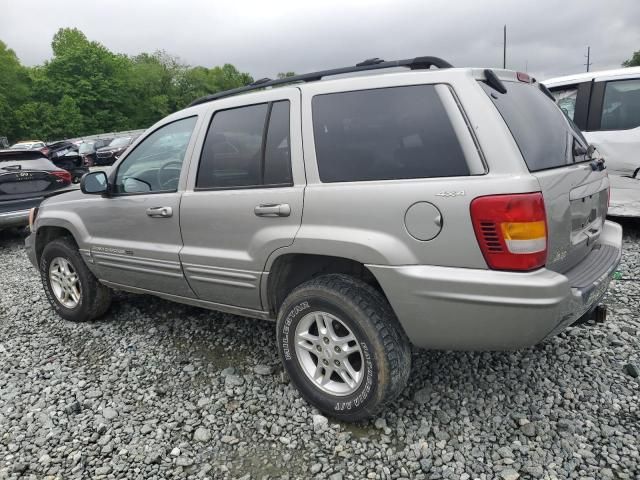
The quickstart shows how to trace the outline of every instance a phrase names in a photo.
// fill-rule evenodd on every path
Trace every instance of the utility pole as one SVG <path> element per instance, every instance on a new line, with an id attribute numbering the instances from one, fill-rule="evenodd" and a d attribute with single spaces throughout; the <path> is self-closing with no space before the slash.
<path id="1" fill-rule="evenodd" d="M 590 46 L 587 46 L 587 55 L 585 56 L 587 60 L 586 66 L 586 72 L 588 72 L 590 71 L 590 67 L 592 64 L 592 62 L 590 62 Z"/>
<path id="2" fill-rule="evenodd" d="M 507 27 L 505 23 L 503 31 L 503 69 L 506 69 L 506 54 L 507 34 Z"/>

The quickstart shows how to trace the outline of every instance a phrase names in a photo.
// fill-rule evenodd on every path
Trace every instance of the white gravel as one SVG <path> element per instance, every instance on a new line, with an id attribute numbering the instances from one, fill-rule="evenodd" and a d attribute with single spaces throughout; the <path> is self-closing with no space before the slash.
<path id="1" fill-rule="evenodd" d="M 322 416 L 304 402 L 282 372 L 277 354 L 273 324 L 177 305 L 146 296 L 119 294 L 110 313 L 102 320 L 87 324 L 72 324 L 57 317 L 46 302 L 38 276 L 22 251 L 22 235 L 0 231 L 0 478 L 258 478 L 328 478 L 333 480 L 369 478 L 460 479 L 640 479 L 640 379 L 632 377 L 640 366 L 640 281 L 640 223 L 626 223 L 624 262 L 608 296 L 609 320 L 605 324 L 576 327 L 535 348 L 510 353 L 414 352 L 412 378 L 403 395 L 376 419 L 361 425 L 341 424 Z"/>

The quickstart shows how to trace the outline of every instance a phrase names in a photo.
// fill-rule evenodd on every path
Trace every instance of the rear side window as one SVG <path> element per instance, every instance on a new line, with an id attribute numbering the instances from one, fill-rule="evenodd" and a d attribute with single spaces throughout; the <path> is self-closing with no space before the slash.
<path id="1" fill-rule="evenodd" d="M 600 130 L 622 130 L 635 128 L 640 126 L 640 79 L 632 80 L 608 81 L 605 88 Z"/>
<path id="2" fill-rule="evenodd" d="M 416 86 L 398 87 L 319 95 L 312 100 L 315 146 L 321 182 L 341 182 L 459 176 L 469 175 L 469 170 L 463 152 L 445 109 L 433 84 Z"/>
<path id="3" fill-rule="evenodd" d="M 220 111 L 215 113 L 208 130 L 201 156 L 196 183 L 196 189 L 235 188 L 266 186 L 279 186 L 292 183 L 290 162 L 289 133 L 289 101 L 280 101 L 270 104 L 266 103 Z"/>
<path id="4" fill-rule="evenodd" d="M 575 121 L 575 110 L 578 90 L 577 86 L 571 86 L 558 89 L 551 91 L 558 105 L 562 111 L 566 114 L 568 118 Z"/>
<path id="5" fill-rule="evenodd" d="M 564 166 L 574 161 L 569 148 L 573 140 L 578 136 L 574 131 L 563 111 L 537 87 L 528 83 L 512 82 L 506 82 L 507 93 L 501 94 L 484 83 L 479 83 L 489 96 L 506 123 L 520 150 L 529 170 L 533 172 L 553 168 Z"/>

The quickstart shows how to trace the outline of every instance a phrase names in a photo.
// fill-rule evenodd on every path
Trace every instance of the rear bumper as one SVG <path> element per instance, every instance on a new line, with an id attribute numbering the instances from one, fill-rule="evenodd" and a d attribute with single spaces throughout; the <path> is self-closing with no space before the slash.
<path id="1" fill-rule="evenodd" d="M 574 322 L 598 303 L 606 291 L 611 277 L 621 258 L 622 228 L 613 222 L 606 222 L 599 240 L 593 252 L 569 272 L 562 274 L 545 269 L 524 273 L 415 265 L 395 267 L 368 265 L 382 287 L 409 338 L 416 346 L 433 349 L 469 350 L 504 350 L 530 346 L 558 333 Z"/>

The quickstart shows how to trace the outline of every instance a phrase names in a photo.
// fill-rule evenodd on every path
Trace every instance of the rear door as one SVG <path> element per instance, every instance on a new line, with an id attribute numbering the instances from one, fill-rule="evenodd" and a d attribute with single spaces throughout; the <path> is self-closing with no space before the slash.
<path id="1" fill-rule="evenodd" d="M 594 82 L 588 126 L 585 136 L 606 160 L 611 179 L 611 199 L 610 212 L 615 215 L 630 216 L 640 216 L 640 139 L 640 79 L 636 78 L 611 79 Z"/>
<path id="2" fill-rule="evenodd" d="M 277 249 L 291 244 L 301 223 L 305 181 L 300 133 L 300 94 L 297 88 L 283 88 L 259 95 L 258 100 L 248 104 L 245 96 L 215 103 L 224 106 L 212 112 L 201 148 L 200 161 L 190 174 L 190 186 L 183 196 L 180 209 L 181 232 L 184 243 L 180 256 L 186 277 L 199 298 L 212 302 L 257 310 L 262 309 L 260 298 L 260 280 L 268 257 Z"/>
<path id="3" fill-rule="evenodd" d="M 571 123 L 554 102 L 541 92 L 536 85 L 522 82 L 505 82 L 507 93 L 500 93 L 484 83 L 480 83 L 499 111 L 514 137 L 529 170 L 538 180 L 545 202 L 548 232 L 548 253 L 547 268 L 561 272 L 566 271 L 579 262 L 591 251 L 602 229 L 607 210 L 609 181 L 606 170 L 602 170 L 602 165 L 579 151 L 588 146 L 577 127 Z"/>

